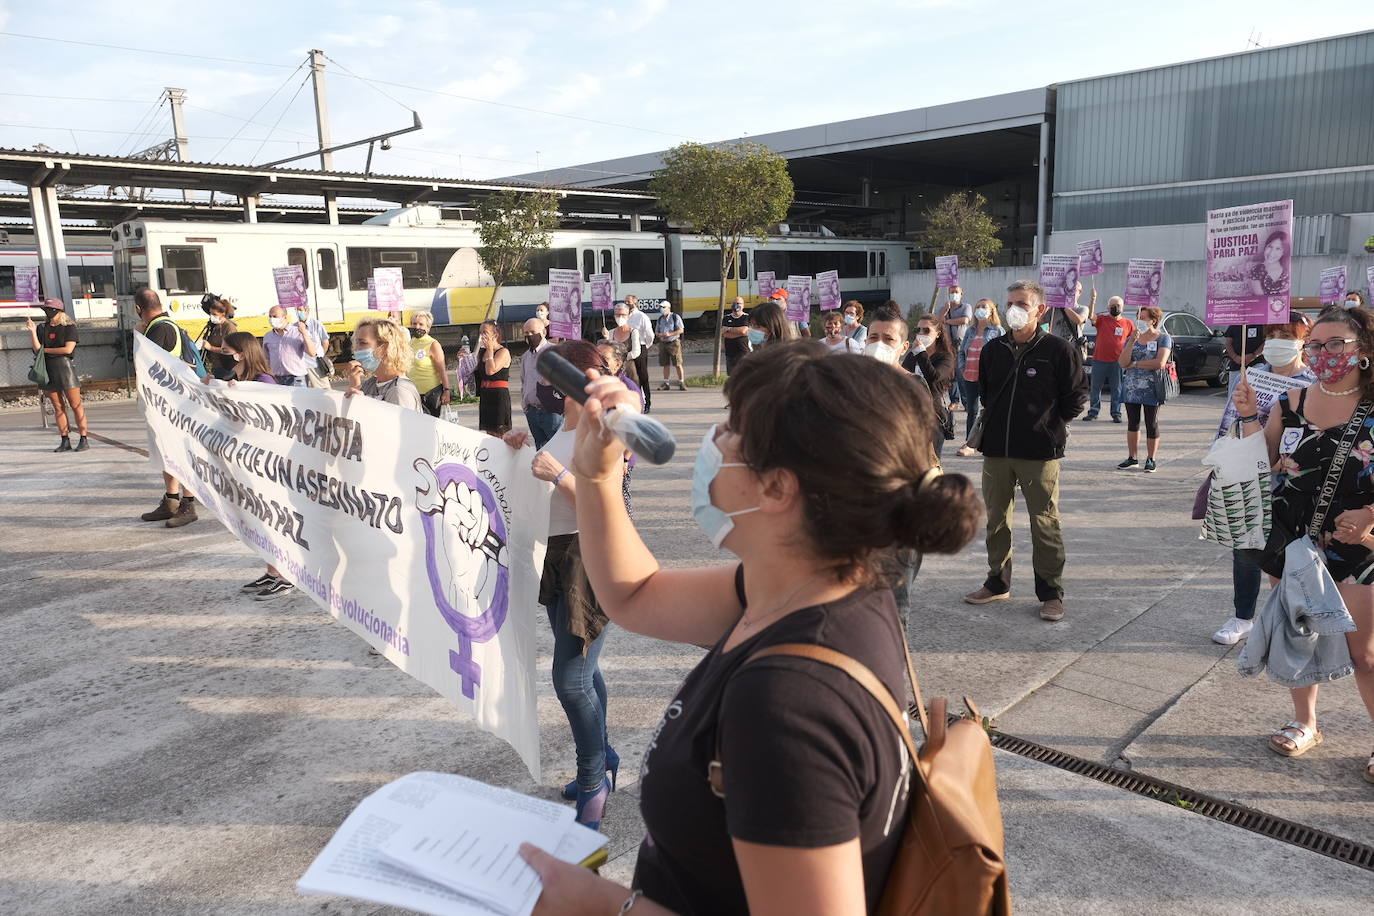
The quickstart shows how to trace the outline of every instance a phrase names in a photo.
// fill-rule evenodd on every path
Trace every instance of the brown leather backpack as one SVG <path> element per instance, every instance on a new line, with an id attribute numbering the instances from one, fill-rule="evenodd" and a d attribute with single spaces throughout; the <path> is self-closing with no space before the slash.
<path id="1" fill-rule="evenodd" d="M 915 778 L 908 798 L 908 816 L 902 840 L 890 870 L 877 913 L 881 916 L 1006 916 L 1011 913 L 1011 899 L 1004 857 L 1003 825 L 997 793 L 992 748 L 976 707 L 965 697 L 972 718 L 948 723 L 946 699 L 933 699 L 928 716 L 908 651 L 907 669 L 915 698 L 915 708 L 927 740 L 918 754 L 905 715 L 886 687 L 866 666 L 835 650 L 812 644 L 781 644 L 760 650 L 745 661 L 781 654 L 806 658 L 841 669 L 873 696 L 891 718 L 911 756 Z M 724 798 L 724 785 L 718 751 L 707 773 L 715 794 Z"/>

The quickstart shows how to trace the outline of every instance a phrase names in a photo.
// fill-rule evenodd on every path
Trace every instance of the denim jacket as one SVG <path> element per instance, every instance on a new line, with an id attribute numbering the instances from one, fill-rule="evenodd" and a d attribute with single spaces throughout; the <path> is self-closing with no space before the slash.
<path id="1" fill-rule="evenodd" d="M 1273 588 L 1237 661 L 1238 672 L 1245 676 L 1257 675 L 1267 667 L 1270 680 L 1291 688 L 1312 686 L 1351 675 L 1353 666 L 1344 634 L 1355 630 L 1355 625 L 1319 553 L 1309 537 L 1299 537 L 1285 548 L 1284 573 L 1278 585 Z"/>
<path id="2" fill-rule="evenodd" d="M 960 344 L 957 355 L 957 362 L 955 372 L 955 379 L 962 379 L 967 359 L 968 351 L 972 341 L 977 335 L 973 333 L 966 333 Z M 984 345 L 989 341 L 1004 334 L 1002 328 L 989 323 L 982 333 Z"/>

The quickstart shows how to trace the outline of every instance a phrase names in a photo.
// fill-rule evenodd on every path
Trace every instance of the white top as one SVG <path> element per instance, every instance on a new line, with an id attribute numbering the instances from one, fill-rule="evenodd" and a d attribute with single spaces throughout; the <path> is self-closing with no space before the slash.
<path id="1" fill-rule="evenodd" d="M 577 533 L 578 528 L 574 503 L 562 492 L 557 489 L 552 496 L 549 519 L 549 536 Z M 549 439 L 543 450 L 565 467 L 570 469 L 575 443 L 576 432 L 562 428 Z"/>
<path id="2" fill-rule="evenodd" d="M 865 346 L 851 337 L 846 336 L 833 343 L 827 338 L 822 338 L 821 342 L 830 349 L 831 353 L 853 353 L 862 354 Z"/>
<path id="3" fill-rule="evenodd" d="M 631 310 L 628 319 L 628 324 L 638 333 L 640 347 L 646 348 L 650 347 L 655 339 L 655 335 L 651 320 L 642 310 L 636 308 Z"/>

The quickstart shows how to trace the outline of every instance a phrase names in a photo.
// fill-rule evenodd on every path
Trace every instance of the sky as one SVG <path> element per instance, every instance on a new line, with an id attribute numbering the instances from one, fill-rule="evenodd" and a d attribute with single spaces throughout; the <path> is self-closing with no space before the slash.
<path id="1" fill-rule="evenodd" d="M 189 160 L 257 165 L 316 148 L 306 56 L 312 47 L 325 51 L 328 101 L 334 144 L 408 126 L 413 108 L 426 126 L 374 155 L 375 173 L 490 179 L 664 149 L 686 140 L 714 141 L 1051 85 L 1079 78 L 1155 66 L 1374 28 L 1374 7 L 1366 0 L 1205 4 L 1196 0 L 1152 0 L 1146 14 L 1138 4 L 972 0 L 791 0 L 627 0 L 453 3 L 430 0 L 367 2 L 144 0 L 127 4 L 0 0 L 0 54 L 7 74 L 0 92 L 0 146 L 123 155 L 171 138 L 169 110 L 157 101 L 165 86 L 185 88 Z M 335 168 L 361 170 L 365 151 L 337 153 Z"/>

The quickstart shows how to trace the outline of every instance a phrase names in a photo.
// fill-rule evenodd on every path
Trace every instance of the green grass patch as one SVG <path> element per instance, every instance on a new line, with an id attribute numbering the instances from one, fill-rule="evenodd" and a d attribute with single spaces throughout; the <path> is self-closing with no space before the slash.
<path id="1" fill-rule="evenodd" d="M 722 387 L 728 377 L 723 374 L 721 375 L 708 375 L 690 376 L 685 379 L 685 385 L 689 388 L 707 388 Z"/>

